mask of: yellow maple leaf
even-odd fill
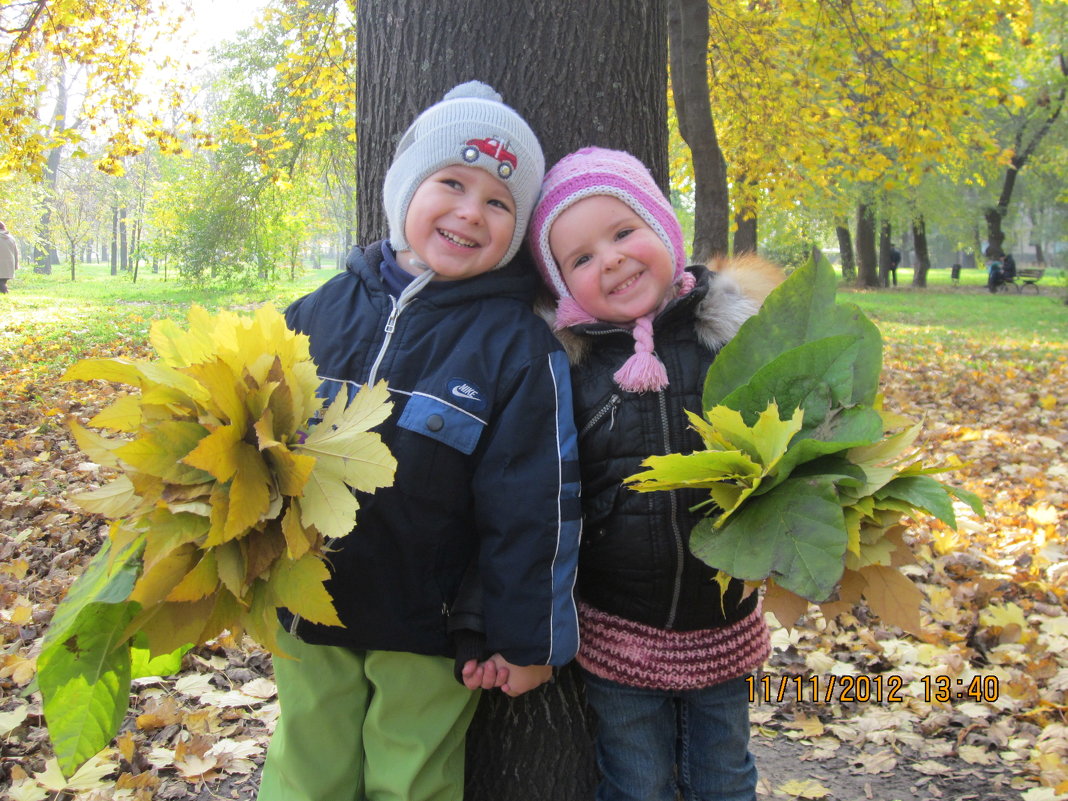
[[[776,795],[807,799],[819,799],[830,795],[831,790],[814,780],[808,780],[792,779],[776,787],[774,791]]]

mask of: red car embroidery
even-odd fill
[[[517,167],[517,159],[515,155],[506,149],[506,144],[495,138],[469,139],[460,153],[465,162],[472,163],[478,159],[480,153],[487,155],[499,162],[497,171],[501,178],[507,179]]]

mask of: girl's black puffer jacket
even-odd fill
[[[700,413],[705,375],[720,348],[758,307],[728,279],[696,266],[697,286],[691,293],[670,303],[654,322],[654,349],[666,368],[670,384],[662,391],[639,394],[621,390],[612,376],[635,350],[631,331],[611,324],[578,325],[562,336],[572,361],[572,378],[582,474],[584,533],[579,562],[578,596],[584,601],[603,611],[658,628],[688,630],[728,625],[750,614],[758,601],[756,592],[741,600],[743,583],[733,580],[722,597],[713,570],[689,553],[690,530],[704,515],[689,509],[709,498],[704,490],[639,493],[622,486],[623,479],[641,471],[640,462],[651,455],[692,452],[704,446],[690,426],[684,410]]]

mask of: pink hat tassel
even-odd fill
[[[636,321],[633,333],[635,340],[635,352],[612,377],[623,390],[634,392],[658,391],[669,385],[665,366],[653,353],[652,320],[653,314],[643,316]]]

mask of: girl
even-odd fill
[[[722,591],[714,571],[689,553],[689,532],[701,516],[690,509],[708,497],[699,490],[638,494],[621,486],[647,456],[700,449],[701,439],[688,427],[684,409],[699,410],[705,375],[716,354],[782,277],[781,271],[753,256],[736,259],[717,273],[702,266],[686,268],[681,229],[669,203],[642,164],[627,153],[588,147],[564,158],[546,176],[530,230],[531,247],[546,284],[557,299],[554,324],[570,353],[581,466],[584,538],[579,557],[580,662],[590,704],[598,715],[597,757],[602,776],[596,801],[674,801],[679,790],[687,801],[753,801],[757,774],[748,746],[748,695],[744,677],[762,664],[770,651],[769,638],[756,593],[746,596],[742,582],[732,580]]]

